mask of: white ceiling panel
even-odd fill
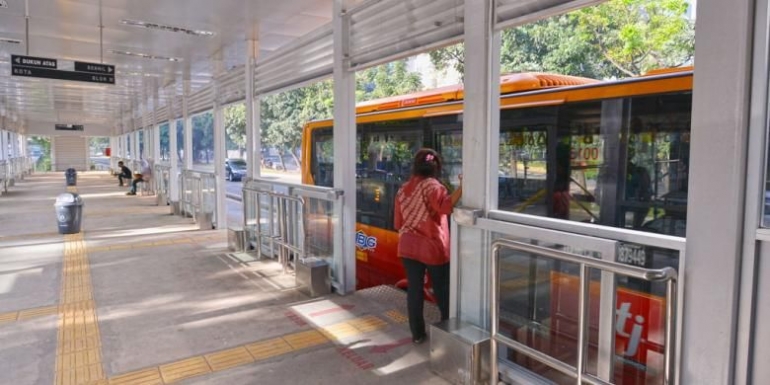
[[[332,0],[105,0],[29,0],[29,40],[25,33],[25,8],[23,0],[8,0],[9,8],[0,8],[0,37],[21,40],[20,44],[0,43],[0,111],[37,121],[50,121],[80,119],[88,122],[110,124],[121,120],[132,107],[145,104],[156,89],[168,87],[158,94],[163,102],[171,89],[178,95],[182,93],[183,80],[189,80],[192,93],[210,84],[217,69],[225,71],[245,64],[247,40],[258,40],[262,57],[331,21]],[[10,54],[27,54],[27,47],[30,55],[66,60],[99,62],[103,56],[104,63],[116,65],[116,86],[14,77],[10,75]],[[186,29],[211,31],[215,35],[210,37],[126,25],[120,20],[132,20]],[[181,59],[176,62],[119,54],[114,50]],[[100,7],[103,40],[100,45]]]

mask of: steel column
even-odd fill
[[[684,298],[682,362],[680,370],[682,384],[733,384],[740,263],[743,235],[744,203],[751,80],[750,75],[754,0],[736,0],[727,2],[700,2],[697,8],[695,57],[698,64],[695,72],[692,114],[691,154],[689,176],[687,244],[688,263],[682,275],[686,277]]]
[[[189,112],[190,80],[184,81],[183,91],[182,108],[184,128],[184,153],[183,151],[184,159],[184,170],[192,170],[193,166],[192,151],[193,147],[192,142],[192,126],[189,114]]]
[[[250,39],[247,43],[247,54],[245,70],[245,79],[246,83],[245,87],[246,93],[245,105],[246,133],[247,169],[247,175],[252,178],[260,177],[261,171],[261,108],[259,96],[255,96],[255,78],[256,62],[259,50],[257,41]]]
[[[496,203],[499,124],[499,66],[500,34],[494,30],[494,0],[467,0],[464,8],[465,28],[465,96],[463,118],[463,189],[462,206],[487,211]],[[459,318],[482,327],[489,327],[489,279],[489,261],[477,257],[486,253],[490,241],[488,233],[475,229],[463,228],[459,233],[460,240],[457,254],[452,258],[455,268],[459,268],[459,282],[452,282],[451,289],[458,291],[456,308],[460,311]]]
[[[154,88],[153,93],[153,112],[152,116],[153,120],[152,128],[153,130],[152,157],[155,162],[160,162],[161,158],[160,139],[160,123],[158,119],[159,99],[159,90],[156,88]]]
[[[227,228],[226,178],[224,165],[226,157],[226,134],[224,118],[224,109],[221,105],[220,98],[220,80],[216,78],[214,88],[213,118],[214,128],[213,132],[214,138],[214,168],[216,191],[216,219],[216,228],[223,229]],[[222,61],[217,61],[216,76],[222,75],[223,70],[222,65]]]
[[[174,88],[172,87],[172,91],[169,91],[168,99],[169,119],[169,159],[171,168],[170,173],[169,197],[171,202],[179,202],[179,168],[178,149],[177,126],[177,121],[174,117],[175,105]]]
[[[341,280],[342,286],[341,290],[347,292],[355,289],[355,273],[356,269],[355,246],[356,216],[356,178],[355,171],[356,155],[355,72],[349,70],[349,55],[350,21],[346,14],[348,9],[353,3],[349,0],[334,0],[333,13],[334,67],[333,71],[334,81],[334,116],[333,139],[335,166],[334,164],[334,187],[343,191],[343,205],[341,215],[342,231],[334,234],[334,258]]]

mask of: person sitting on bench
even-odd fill
[[[120,170],[118,176],[119,182],[119,186],[124,186],[124,180],[129,180],[132,178],[132,174],[130,169],[124,165],[123,161],[119,161],[118,164]]]
[[[138,183],[142,182],[149,183],[152,176],[152,166],[151,159],[146,159],[142,161],[142,169],[141,173],[137,173],[134,175],[134,179],[132,183],[132,188],[126,195],[136,195],[137,187]]]

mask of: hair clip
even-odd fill
[[[428,162],[432,162],[435,158],[436,157],[432,154],[427,154],[425,157],[425,161]]]

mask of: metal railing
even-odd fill
[[[6,160],[0,160],[0,194],[7,193],[8,189],[9,170],[10,166]]]
[[[156,194],[166,200],[165,205],[168,201],[170,195],[171,171],[171,167],[166,165],[160,164],[155,164],[154,167],[153,176],[154,190]]]
[[[23,179],[26,160],[26,158],[22,157],[14,157],[16,158],[11,158],[9,162],[10,166],[10,178],[15,180],[19,180]]]
[[[217,215],[216,210],[216,196],[217,192],[216,183],[216,175],[212,172],[208,172],[192,170],[183,170],[180,180],[180,187],[181,197],[180,204],[183,213],[192,216],[196,222],[199,222],[203,216],[210,216],[213,225],[215,225]]]
[[[247,248],[253,245],[260,255],[278,259],[286,272],[295,267],[297,261],[303,261],[310,257],[324,259],[331,266],[332,285],[339,292],[346,292],[344,275],[345,269],[345,262],[342,257],[335,261],[334,250],[334,235],[340,234],[341,228],[340,216],[342,204],[342,191],[329,188],[289,183],[265,179],[257,178],[244,181],[243,194],[243,214]]]
[[[675,333],[677,301],[676,284],[678,277],[676,270],[670,267],[659,269],[647,269],[588,257],[511,240],[501,239],[492,242],[491,281],[491,311],[490,366],[491,384],[497,384],[499,380],[498,363],[498,342],[509,348],[576,380],[576,384],[609,385],[613,384],[586,372],[586,363],[588,354],[589,332],[589,311],[590,269],[594,269],[650,282],[666,282],[665,309],[664,356],[664,385],[674,384]],[[577,361],[574,366],[499,333],[500,281],[500,253],[503,249],[521,252],[579,265]]]

